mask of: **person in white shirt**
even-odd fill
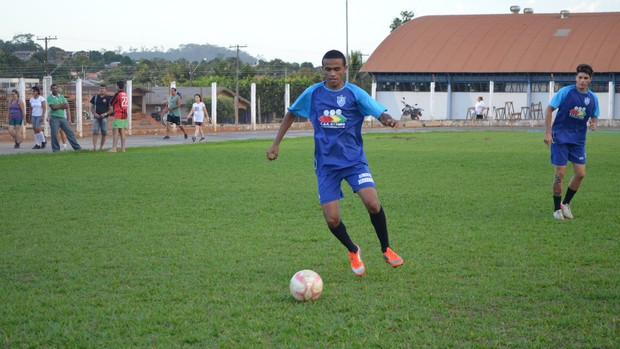
[[[40,95],[40,89],[38,86],[34,86],[31,88],[32,96],[29,101],[31,108],[31,114],[32,124],[34,135],[35,145],[32,149],[44,149],[47,143],[42,128],[45,122],[47,111],[47,103],[46,98]]]
[[[192,136],[192,141],[195,142],[199,134],[201,135],[199,141],[205,140],[204,134],[202,129],[202,125],[207,122],[209,122],[209,118],[207,110],[205,105],[202,101],[201,95],[197,93],[194,97],[194,102],[191,111],[188,113],[187,118],[193,116],[193,121],[195,125],[195,130],[193,138]]]
[[[479,96],[474,108],[475,109],[476,119],[483,119],[483,114],[485,106],[485,104],[482,96]]]

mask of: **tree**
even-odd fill
[[[409,21],[414,17],[414,13],[410,11],[403,11],[400,13],[401,17],[402,18],[394,18],[392,23],[390,26],[391,31],[393,31],[405,23]]]
[[[349,59],[348,66],[350,81],[355,84],[358,84],[358,73],[362,66],[362,62],[363,58],[361,51],[351,51]]]

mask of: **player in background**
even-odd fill
[[[332,50],[326,53],[321,61],[325,80],[307,88],[287,111],[272,146],[267,151],[267,159],[277,160],[281,141],[297,116],[309,118],[314,128],[315,158],[315,171],[317,176],[319,199],[325,220],[331,232],[348,250],[352,270],[357,277],[366,273],[359,246],[353,243],[341,218],[339,200],[344,197],[341,187],[341,181],[346,180],[354,192],[358,194],[368,212],[380,243],[384,260],[394,268],[403,264],[403,259],[394,252],[390,247],[385,213],[379,200],[372,175],[369,169],[363,146],[361,131],[364,119],[368,114],[378,119],[383,125],[398,128],[398,122],[386,113],[387,109],[376,101],[362,89],[344,80],[347,69],[346,59],[342,51]]]
[[[550,150],[551,156],[551,162],[555,167],[555,173],[553,185],[553,192],[554,208],[553,217],[558,220],[569,219],[573,218],[570,202],[579,188],[586,173],[586,152],[585,147],[588,122],[592,131],[596,130],[599,114],[600,116],[598,97],[588,87],[592,79],[593,71],[592,67],[586,64],[580,64],[576,69],[576,84],[563,87],[555,94],[545,112],[545,131],[544,142]],[[568,160],[572,162],[574,174],[569,183],[564,199],[562,201],[563,184]],[[554,121],[552,113],[558,108]]]
[[[114,112],[114,117],[112,126],[113,130],[113,146],[108,152],[116,152],[117,150],[118,138],[120,134],[121,146],[121,152],[125,152],[126,135],[125,130],[127,126],[127,119],[128,97],[125,91],[124,92],[125,85],[124,81],[118,81],[116,84],[116,92],[110,103],[110,107]]]

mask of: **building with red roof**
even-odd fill
[[[422,119],[464,119],[471,116],[471,109],[479,95],[485,100],[489,119],[545,118],[543,114],[538,112],[538,106],[546,107],[551,97],[560,87],[575,83],[575,68],[582,63],[590,64],[595,71],[591,88],[598,94],[602,119],[620,119],[620,12],[588,13],[570,13],[566,11],[552,14],[518,13],[511,14],[426,16],[412,19],[395,30],[377,47],[360,71],[372,74],[376,85],[376,97],[395,116],[399,116],[403,98],[410,104],[416,103],[425,109]]]

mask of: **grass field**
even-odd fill
[[[0,251],[0,348],[166,348],[185,347],[208,348],[418,348],[423,347],[620,348],[620,134],[599,132],[588,134],[588,174],[572,204],[575,220],[560,222],[553,220],[551,186],[553,175],[542,133],[482,131],[366,134],[366,151],[388,220],[392,246],[405,260],[404,266],[393,270],[382,260],[377,239],[361,202],[344,184],[343,219],[354,241],[362,247],[367,273],[357,279],[350,270],[346,251],[327,230],[317,201],[312,138],[285,139],[278,161],[268,162],[263,154],[272,141],[260,140],[130,149],[125,154],[75,152],[0,157],[0,176],[2,184]],[[326,287],[317,302],[296,303],[287,291],[290,277],[299,269],[313,269],[321,275]]]

